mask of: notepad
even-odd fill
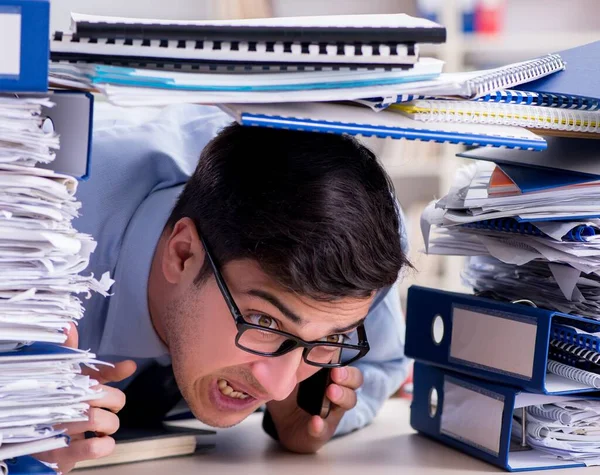
[[[439,122],[419,122],[390,111],[374,112],[370,109],[358,106],[324,103],[295,103],[293,104],[225,104],[220,106],[242,125],[278,128],[305,131],[370,136],[385,138],[431,141],[473,145],[477,144],[497,147],[520,148],[531,150],[543,150],[546,145],[544,139],[522,128],[506,126],[451,124]]]
[[[584,137],[598,137],[600,133],[600,111],[589,111],[547,107],[537,107],[525,105],[492,103],[469,101],[417,100],[409,103],[391,105],[390,109],[401,112],[416,120],[425,121],[429,120],[466,123],[511,125],[524,127],[544,133],[549,133],[560,135],[564,132]]]

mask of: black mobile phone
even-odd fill
[[[331,401],[326,397],[325,392],[327,388],[331,383],[331,368],[322,368],[313,375],[300,383],[298,387],[297,400],[298,407],[313,415],[317,415],[324,419],[328,416],[331,408]],[[342,353],[338,351],[332,362],[339,362]]]
[[[330,374],[331,368],[322,368],[313,375],[300,383],[299,384],[297,396],[297,403],[300,408],[312,415],[317,415],[323,418],[327,417],[330,411],[331,401],[325,396],[325,392],[331,381]]]

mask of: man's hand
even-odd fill
[[[83,460],[100,458],[109,455],[114,450],[115,442],[110,435],[116,432],[119,427],[119,420],[116,413],[122,409],[125,403],[125,395],[120,390],[105,385],[105,383],[121,381],[134,373],[136,368],[135,362],[128,360],[117,363],[114,367],[104,366],[99,366],[99,372],[83,367],[82,372],[101,383],[94,388],[102,389],[105,393],[102,398],[89,401],[90,407],[88,414],[88,421],[67,423],[54,426],[59,429],[66,429],[66,433],[72,438],[68,447],[35,454],[36,458],[46,462],[58,463],[59,472],[66,473],[72,470],[76,463]],[[72,326],[65,346],[77,348],[78,344],[78,336],[76,328]],[[84,432],[95,432],[97,437],[85,439]]]
[[[332,404],[330,414],[325,420],[318,416],[312,416],[297,406],[296,400],[298,387],[284,401],[272,401],[266,404],[271,415],[279,436],[280,443],[289,450],[300,453],[313,453],[320,449],[333,435],[344,413],[354,407],[357,401],[356,390],[363,384],[363,377],[361,372],[358,368],[347,366],[332,369],[331,374],[332,383],[326,390],[326,395]]]

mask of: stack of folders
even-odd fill
[[[462,278],[473,294],[451,292],[414,286],[409,289],[407,319],[406,354],[416,360],[411,421],[414,428],[443,442],[509,470],[517,470],[600,465],[600,255],[600,172],[596,126],[584,121],[597,121],[599,94],[587,87],[591,56],[600,46],[594,44],[560,54],[567,59],[567,68],[553,76],[458,107],[468,116],[482,104],[489,109],[479,119],[485,120],[497,112],[502,120],[518,109],[492,106],[525,101],[526,115],[547,124],[526,126],[546,136],[547,149],[540,152],[481,147],[458,154],[470,160],[459,170],[447,195],[431,203],[423,212],[421,226],[427,253],[442,255],[466,256],[467,263]],[[421,99],[398,106],[416,116]],[[567,121],[558,126],[553,117]],[[422,99],[440,105],[442,100]],[[569,114],[583,114],[577,119]]]
[[[445,27],[432,21],[403,14],[385,15],[354,15],[275,18],[223,21],[180,21],[91,16],[73,13],[70,32],[56,31],[51,38],[50,83],[55,87],[84,89],[104,94],[111,103],[120,106],[162,106],[175,103],[201,103],[219,105],[242,125],[267,127],[472,145],[513,148],[538,151],[547,148],[545,139],[521,123],[472,123],[439,120],[423,121],[394,107],[387,106],[408,95],[474,100],[553,75],[565,69],[565,63],[560,54],[550,54],[489,70],[444,74],[442,61],[420,56],[420,44],[438,44],[446,41]]]
[[[102,396],[94,379],[82,374],[82,367],[99,364],[89,352],[64,347],[68,330],[84,315],[80,298],[95,290],[106,295],[111,283],[107,275],[98,280],[82,274],[95,247],[92,237],[76,231],[70,222],[78,215],[80,205],[75,196],[77,181],[73,177],[55,172],[51,168],[59,150],[59,138],[45,112],[53,108],[52,94],[47,91],[47,72],[43,66],[48,54],[49,2],[11,1],[7,9],[1,9],[0,41],[3,45],[2,72],[0,79],[0,474],[55,473],[52,469],[30,455],[67,446],[70,440],[56,424],[87,420],[89,401]],[[21,25],[25,30],[23,44],[12,36],[21,31]],[[17,52],[4,45],[17,44]]]

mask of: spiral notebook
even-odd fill
[[[400,112],[418,121],[438,121],[475,124],[490,124],[520,126],[545,134],[550,134],[560,136],[576,136],[586,138],[600,138],[600,111],[591,111],[544,107],[537,107],[515,104],[505,104],[470,101],[419,100],[408,103],[391,105],[390,109]]]
[[[490,125],[454,124],[439,122],[420,122],[390,111],[374,112],[366,107],[328,103],[285,103],[281,104],[223,104],[219,106],[242,125],[277,128],[307,131],[401,139],[442,142],[472,145],[476,144],[495,147],[518,148],[536,151],[545,149],[546,143],[544,139],[525,129],[518,127]]]
[[[394,15],[348,15],[321,17],[280,18],[228,21],[199,21],[193,22],[106,17],[73,14],[73,33],[55,32],[50,48],[52,61],[90,62],[137,67],[213,70],[239,70],[246,71],[339,68],[408,68],[419,60],[416,42],[444,42],[446,29],[436,23],[402,14]]]
[[[550,107],[583,110],[596,110],[600,109],[600,100],[589,98],[570,96],[559,94],[541,93],[509,89],[496,91],[473,100],[481,102],[516,104],[533,106]],[[364,99],[357,101],[376,110],[386,108],[393,104],[409,102],[419,100],[455,100],[457,99],[434,96],[404,94],[391,98],[385,98],[381,97]]]

